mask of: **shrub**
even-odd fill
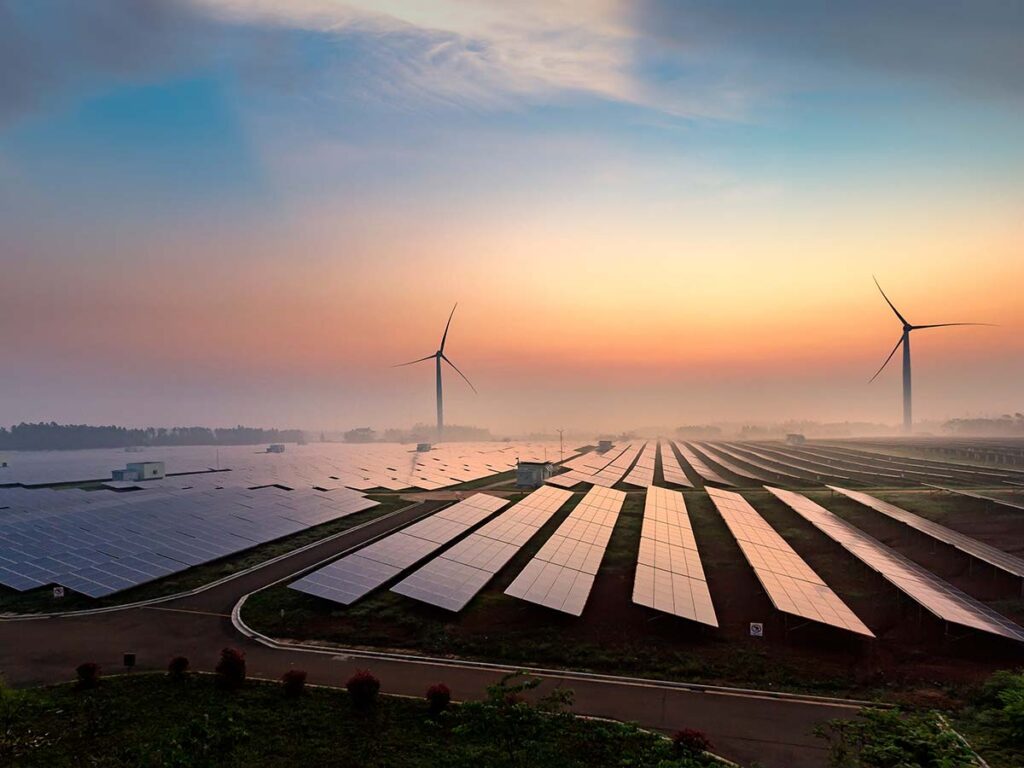
[[[244,683],[246,676],[246,665],[244,652],[234,648],[227,647],[222,649],[220,659],[215,669],[221,685],[228,689],[236,689]]]
[[[169,661],[168,668],[168,675],[173,678],[180,679],[186,677],[189,670],[190,664],[188,658],[183,656],[175,656]]]
[[[94,688],[99,685],[101,668],[96,662],[86,662],[81,664],[76,668],[77,682],[77,688],[84,689]]]
[[[380,687],[380,682],[373,674],[366,670],[359,670],[349,678],[346,684],[346,688],[352,700],[354,706],[361,709],[369,708],[375,703]]]
[[[686,728],[678,731],[672,737],[673,744],[677,755],[682,756],[697,756],[705,752],[711,748],[711,743],[707,736],[699,730]]]
[[[301,696],[304,691],[307,677],[307,673],[303,670],[295,669],[289,669],[281,677],[284,693],[288,698],[295,698]]]
[[[435,715],[447,709],[451,700],[451,692],[448,686],[443,683],[439,683],[429,687],[426,692],[425,696],[428,703],[430,712]]]
[[[969,748],[962,743],[956,734],[942,725],[933,713],[912,713],[902,714],[896,710],[864,708],[854,720],[831,720],[815,729],[816,734],[829,742],[829,765],[839,768],[890,768],[894,766],[941,766],[945,768],[968,768],[976,764]]]

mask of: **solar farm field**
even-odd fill
[[[857,695],[891,694],[943,688],[943,695],[1020,661],[1024,646],[1012,639],[941,621],[828,537],[767,490],[750,482],[734,489],[836,595],[870,636],[787,613],[773,602],[706,490],[682,490],[718,627],[634,602],[647,493],[628,489],[591,588],[580,616],[518,598],[514,584],[587,495],[581,488],[460,611],[452,611],[382,588],[347,607],[280,586],[250,596],[243,615],[250,625],[272,636],[437,655],[454,655],[526,665],[549,665],[713,683]],[[836,492],[808,484],[798,492],[1005,619],[1010,627],[1024,626],[1024,607],[1020,579],[985,564]],[[981,500],[920,487],[869,488],[871,495],[1021,557],[1024,553],[1024,514]],[[751,637],[751,622],[763,625],[763,636]]]
[[[0,491],[0,610],[10,613],[89,609],[182,592],[357,525],[424,501],[416,515],[394,516],[372,538],[247,595],[241,616],[253,629],[278,638],[428,654],[765,688],[864,695],[968,684],[1019,661],[1024,650],[1024,485],[1024,467],[1007,460],[936,458],[927,452],[845,442],[782,443],[634,438],[617,441],[607,451],[567,451],[562,469],[537,490],[515,487],[516,460],[538,461],[558,454],[557,443],[451,443],[424,452],[395,444],[296,446],[277,454],[250,448],[219,451],[210,466],[208,448],[163,453],[170,472],[163,480],[110,483],[97,476],[103,467],[126,460],[123,452],[78,452],[14,457]]]

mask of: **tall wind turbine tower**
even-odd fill
[[[476,394],[475,388],[469,380],[444,353],[447,336],[454,312],[457,307],[457,302],[453,307],[444,330],[439,349],[434,353],[419,359],[400,364],[392,367],[401,367],[435,359],[436,383],[437,434],[437,441],[443,440],[444,417],[443,406],[442,371],[441,361],[445,362],[461,376]]]
[[[912,412],[912,385],[910,339],[911,331],[934,328],[957,326],[991,326],[987,323],[951,323],[920,325],[913,325],[899,312],[883,291],[877,279],[873,277],[875,283],[886,302],[902,324],[903,328],[900,338],[880,368],[871,378],[869,383],[874,381],[885,368],[902,344],[903,350],[903,430],[909,434],[912,430],[913,419]]]

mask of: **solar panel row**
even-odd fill
[[[289,584],[292,589],[347,605],[361,598],[489,517],[508,503],[506,499],[478,493],[472,496],[331,563]]]
[[[504,592],[509,595],[577,616],[581,615],[626,495],[616,490],[594,486]]]
[[[873,633],[866,626],[744,498],[737,493],[710,487],[706,490],[776,609],[784,612],[872,637]]]
[[[680,442],[674,443],[680,454],[690,465],[699,476],[706,482],[711,482],[727,486],[732,486],[733,484],[722,477],[714,470],[704,462],[704,460],[687,444]]]
[[[831,490],[844,495],[880,513],[905,524],[961,551],[1013,575],[1024,578],[1024,561],[1020,558],[908,511],[865,493],[833,486],[828,486]]]
[[[930,612],[948,622],[1024,642],[1024,629],[873,538],[818,504],[797,493],[767,486],[769,491],[809,522]]]
[[[717,627],[718,623],[682,493],[651,486],[647,491],[633,595],[633,602],[688,619]]]
[[[622,480],[624,483],[638,487],[645,488],[653,485],[656,462],[657,446],[657,441],[649,441],[644,446],[634,466]]]
[[[665,482],[674,485],[686,487],[694,487],[688,478],[682,468],[670,442],[660,443],[660,451],[662,462],[663,477]]]
[[[699,443],[699,447],[714,461],[733,473],[746,478],[761,482],[768,480],[764,473],[799,480],[797,476],[775,467],[771,466],[765,462],[724,446],[720,443],[705,443]],[[757,467],[754,471],[749,466]]]

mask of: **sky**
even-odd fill
[[[403,426],[434,419],[434,365],[391,366],[436,351],[448,312],[458,303],[445,352],[476,385],[475,394],[449,369],[445,378],[447,420],[513,434],[556,428],[607,430],[712,422],[867,421],[895,424],[900,420],[899,360],[867,383],[899,337],[900,325],[875,289],[872,274],[912,323],[986,322],[998,327],[925,330],[914,335],[915,415],[923,420],[1024,411],[1024,77],[1024,4],[914,0],[861,3],[617,0],[356,0],[0,0],[0,424],[40,420],[80,423],[246,425],[328,429]]]

